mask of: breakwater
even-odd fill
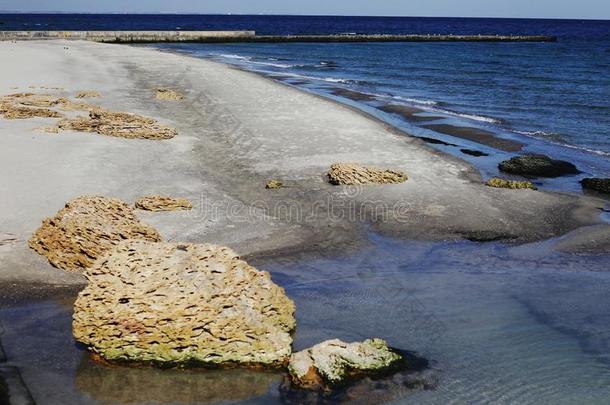
[[[120,43],[184,42],[214,43],[253,42],[281,43],[286,42],[552,42],[556,41],[556,37],[543,35],[437,35],[429,34],[423,35],[411,34],[407,35],[359,34],[317,35],[258,35],[253,31],[0,31],[0,41],[45,40],[59,39],[74,40],[85,40],[97,42]]]

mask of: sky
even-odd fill
[[[306,0],[144,0],[0,0],[0,10],[29,12],[35,11],[144,13],[193,13],[276,14],[336,15],[427,16],[549,18],[610,19],[610,0]]]

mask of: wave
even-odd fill
[[[357,80],[340,78],[330,77],[320,77],[304,75],[293,73],[285,73],[281,72],[282,76],[294,77],[294,78],[311,80],[316,81],[320,81],[332,83],[351,84],[364,84],[367,82]],[[278,72],[271,72],[267,71],[257,70],[258,72],[268,74],[273,74]]]
[[[475,121],[488,123],[495,124],[502,124],[502,120],[485,116],[473,114],[464,113],[460,113],[448,110],[440,109],[432,109],[444,114],[448,115],[467,119]]]
[[[437,105],[440,103],[439,102],[431,100],[420,99],[404,97],[400,96],[391,96],[391,98],[398,100],[404,101],[417,104],[431,106]]]
[[[561,140],[564,138],[559,134],[555,133],[549,133],[542,131],[525,131],[513,130],[512,132],[532,138],[537,139],[541,139],[545,141],[554,145],[589,153],[605,157],[610,157],[610,152],[574,145]]]

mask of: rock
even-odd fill
[[[538,190],[531,182],[527,181],[519,181],[509,180],[498,178],[491,178],[486,184],[490,187],[498,188],[517,189],[525,189]]]
[[[486,153],[478,150],[469,149],[463,148],[465,149],[460,149],[461,152],[467,155],[468,155],[475,157],[479,157],[488,156],[490,155]]]
[[[185,98],[184,97],[184,96],[175,90],[163,88],[160,88],[156,90],[156,97],[158,100],[171,101],[179,101]]]
[[[499,164],[499,169],[504,172],[524,176],[556,177],[573,174],[578,174],[579,170],[571,163],[559,160],[554,160],[547,156],[531,154],[533,155],[527,155],[517,156],[510,159]]]
[[[0,101],[0,116],[6,119],[26,119],[38,117],[43,118],[60,118],[64,116],[58,112],[45,108],[18,106]]]
[[[59,128],[56,126],[44,126],[46,127],[41,127],[37,128],[38,131],[50,134],[56,134],[59,132]]]
[[[355,378],[386,373],[402,362],[402,357],[387,346],[386,342],[380,339],[370,339],[363,342],[346,343],[336,339],[323,342],[303,351],[292,354],[288,367],[291,380],[294,385],[303,389],[329,391],[334,387],[342,385]]]
[[[348,185],[371,184],[391,184],[402,183],[408,180],[406,175],[400,172],[391,170],[382,170],[357,164],[348,163],[346,164],[333,164],[328,173],[329,183],[336,185]]]
[[[0,115],[7,119],[25,119],[37,117],[48,118],[63,118],[62,114],[56,111],[49,108],[59,108],[66,111],[89,110],[100,108],[84,103],[76,103],[67,99],[46,94],[22,93],[18,93],[0,97]]]
[[[101,96],[101,95],[99,92],[95,91],[82,91],[78,93],[77,92],[76,98],[81,98],[79,99],[86,98],[97,98]]]
[[[108,251],[116,244],[125,239],[141,239],[151,241],[161,241],[159,233],[152,227],[139,221],[130,207],[125,203],[119,200],[96,196],[84,196],[71,201],[53,217],[44,220],[42,224],[29,241],[29,246],[38,253],[47,257],[52,265],[61,269],[72,272],[81,272],[92,265],[96,259]]]
[[[275,180],[271,180],[266,184],[265,188],[268,189],[279,189],[284,187],[283,183],[281,181]]]
[[[129,240],[120,243],[84,274],[90,283],[79,295],[74,305],[73,328],[74,337],[102,359],[111,362],[131,362],[155,365],[164,367],[193,365],[212,366],[232,365],[273,367],[284,365],[291,353],[291,331],[295,328],[294,305],[282,289],[272,282],[269,273],[256,270],[243,261],[229,248],[206,244],[200,245],[163,243]]]
[[[95,132],[103,135],[133,139],[151,139],[155,140],[170,139],[177,135],[177,131],[173,128],[168,127],[157,122],[156,120],[134,114],[117,112],[110,112],[99,109],[90,111],[89,117],[80,117],[73,119],[65,119],[59,122],[59,128],[63,130],[70,130],[82,132]]]
[[[192,204],[188,200],[181,198],[176,199],[168,196],[147,196],[141,198],[136,201],[135,206],[136,209],[151,211],[165,211],[188,210],[192,210]]]
[[[586,178],[581,181],[582,189],[592,190],[601,193],[610,194],[610,178]]]

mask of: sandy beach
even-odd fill
[[[0,233],[14,235],[0,246],[0,282],[59,284],[82,283],[82,277],[57,271],[27,247],[27,240],[45,217],[51,216],[69,200],[82,195],[105,195],[131,202],[141,196],[155,193],[186,197],[195,203],[192,213],[138,213],[141,219],[156,227],[167,241],[208,242],[228,245],[244,256],[269,255],[284,251],[330,252],[364,245],[369,227],[385,234],[415,239],[531,242],[560,236],[583,226],[596,226],[595,239],[583,244],[581,232],[576,235],[576,248],[564,237],[561,248],[603,251],[608,248],[608,228],[599,218],[603,202],[594,198],[558,193],[493,189],[485,186],[477,171],[465,162],[431,149],[422,142],[358,111],[253,74],[209,61],[144,48],[82,42],[50,41],[0,44],[1,69],[0,94],[27,92],[73,97],[80,90],[98,91],[102,96],[94,102],[105,108],[150,116],[179,130],[177,138],[161,141],[123,139],[77,132],[43,133],[39,128],[53,123],[54,119],[0,120],[0,163],[2,167],[2,198],[0,202]],[[332,162],[355,162],[404,171],[410,179],[405,184],[362,187],[337,187],[327,184],[325,174]],[[170,103],[154,99],[156,87],[174,88],[186,96],[183,101]],[[280,179],[288,186],[280,190],[268,191],[263,185],[270,179]]]

